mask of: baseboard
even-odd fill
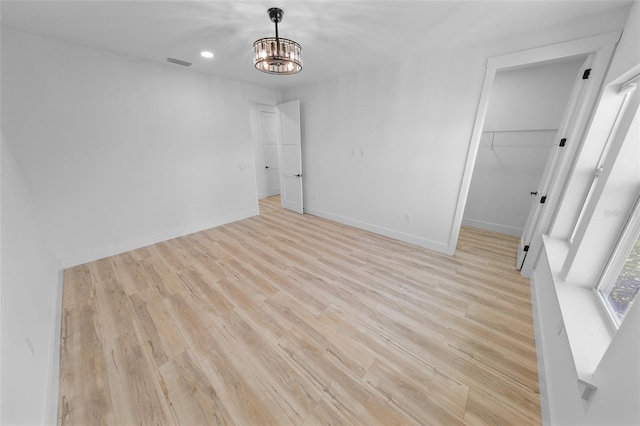
[[[86,251],[59,259],[59,266],[61,270],[93,261],[140,248],[186,235],[258,215],[259,213],[257,207],[252,209],[242,212],[201,222],[152,235],[136,238],[116,244]]]
[[[57,425],[58,409],[59,389],[60,352],[61,342],[62,306],[63,284],[63,270],[58,270],[55,305],[54,310],[55,317],[52,322],[52,327],[50,367],[49,369],[50,373],[48,384],[46,405],[45,410],[45,425]]]
[[[523,229],[509,226],[505,225],[497,224],[473,219],[463,218],[462,223],[464,225],[472,227],[491,231],[505,234],[519,237],[523,234]]]
[[[314,208],[305,207],[303,212],[336,222],[378,234],[421,247],[448,255],[449,251],[448,245],[391,229],[372,224],[347,217],[335,214]]]

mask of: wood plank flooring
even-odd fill
[[[262,215],[65,270],[58,423],[67,425],[200,424],[277,425],[355,424],[370,425],[428,424],[447,425],[540,424],[538,382],[528,281],[514,270],[516,238],[463,227],[455,257],[450,257],[308,215],[303,216],[280,209],[278,196],[261,201]]]

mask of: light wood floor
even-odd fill
[[[396,425],[401,424],[540,424],[538,383],[528,282],[514,270],[515,238],[463,227],[456,257],[450,257],[311,216],[280,210],[277,197],[260,202],[262,215],[66,270],[64,282],[59,411],[59,423],[80,425],[179,424],[297,425],[330,424]]]

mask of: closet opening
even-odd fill
[[[582,77],[581,73],[588,58],[586,54],[497,71],[489,97],[489,102],[463,217],[462,224],[473,227],[521,237],[524,232],[533,203],[544,203],[544,178],[558,162],[553,159],[559,154],[557,148],[564,142],[558,137],[558,130],[567,114],[567,107],[579,81]]]

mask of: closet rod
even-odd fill
[[[484,133],[518,133],[539,132],[556,132],[559,130],[557,129],[533,129],[531,130],[505,130],[490,131],[488,130],[482,132]]]
[[[550,145],[546,145],[524,144],[518,145],[514,144],[489,144],[485,145],[479,145],[480,148],[490,148],[493,150],[494,147],[511,148],[549,148],[552,146]]]

